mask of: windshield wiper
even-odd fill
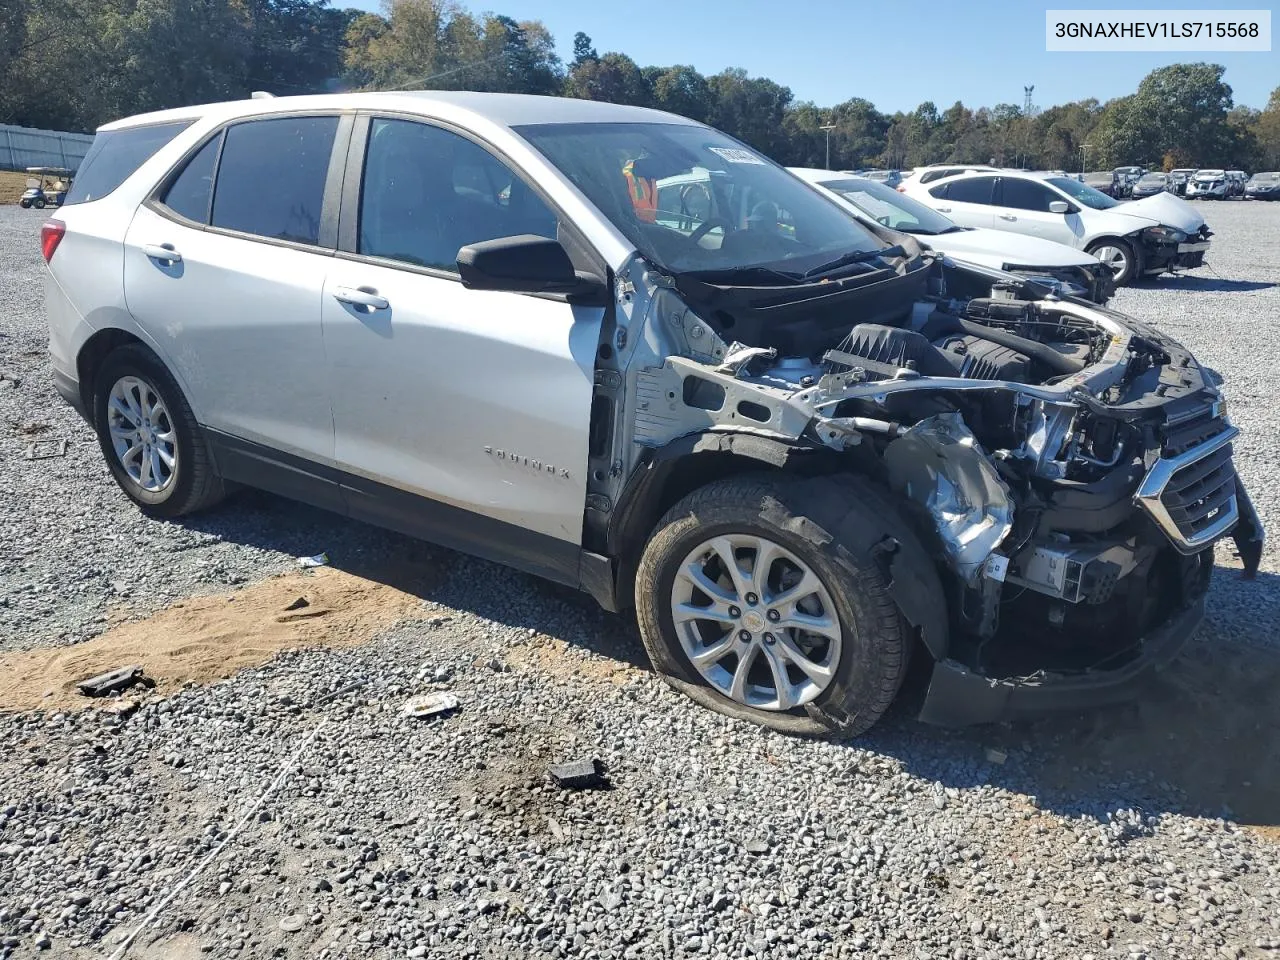
[[[762,266],[748,266],[744,267],[687,271],[688,275],[707,282],[723,281],[728,282],[741,282],[753,280],[760,281],[781,281],[787,284],[793,284],[802,279],[802,274],[782,271]]]
[[[871,260],[897,256],[902,256],[906,253],[900,245],[873,251],[853,251],[827,263],[818,266],[804,273],[799,275],[799,279],[807,279],[833,271],[841,267]]]

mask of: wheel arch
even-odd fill
[[[138,345],[154,355],[154,350],[140,338],[124,329],[112,327],[99,330],[89,337],[81,347],[76,357],[76,366],[80,395],[92,421],[94,406],[94,385],[98,372],[106,358],[118,348],[128,345]]]
[[[608,552],[615,562],[615,598],[618,609],[633,608],[639,559],[659,519],[684,496],[716,479],[750,472],[776,473],[793,472],[807,476],[846,474],[860,475],[877,487],[872,464],[828,449],[751,434],[711,431],[685,436],[655,450],[634,472],[614,513],[608,535]],[[921,644],[935,660],[945,660],[950,644],[948,597],[940,579],[937,564],[918,548],[903,555],[891,550],[885,554],[891,595]],[[905,510],[901,515],[917,545],[932,542],[914,528],[914,517]],[[892,502],[892,494],[882,489],[884,497]]]

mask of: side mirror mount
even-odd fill
[[[1049,212],[1056,214],[1065,214],[1069,212],[1070,206],[1066,201],[1056,200],[1049,203]]]
[[[568,253],[558,240],[534,235],[519,235],[474,243],[461,248],[457,257],[457,265],[463,286],[469,289],[502,291],[533,294],[544,293],[564,294],[577,302],[593,302],[603,297],[605,286],[601,279],[591,274],[575,270]]]

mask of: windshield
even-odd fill
[[[907,233],[933,235],[958,230],[957,226],[946,217],[921,203],[879,182],[857,177],[842,180],[824,181],[820,185],[835,193],[884,226]]]
[[[520,126],[514,129],[564,173],[644,256],[669,272],[761,270],[800,276],[842,257],[881,250],[887,246],[843,208],[750,148],[720,132],[697,125],[650,123],[580,123]]]
[[[1200,170],[1195,175],[1195,179],[1219,179],[1225,177],[1225,172],[1222,170]]]
[[[1251,182],[1271,182],[1280,181],[1280,172],[1263,172],[1254,174],[1251,178]]]
[[[1139,182],[1143,184],[1165,184],[1165,176],[1161,174],[1149,174],[1144,176],[1143,176]]]
[[[1045,181],[1078,202],[1094,209],[1107,209],[1119,206],[1118,202],[1105,194],[1084,183],[1066,177],[1052,177]]]

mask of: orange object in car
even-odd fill
[[[656,223],[657,203],[657,193],[656,182],[649,178],[636,176],[634,172],[635,159],[626,163],[623,169],[623,175],[627,181],[629,198],[640,222]]]

